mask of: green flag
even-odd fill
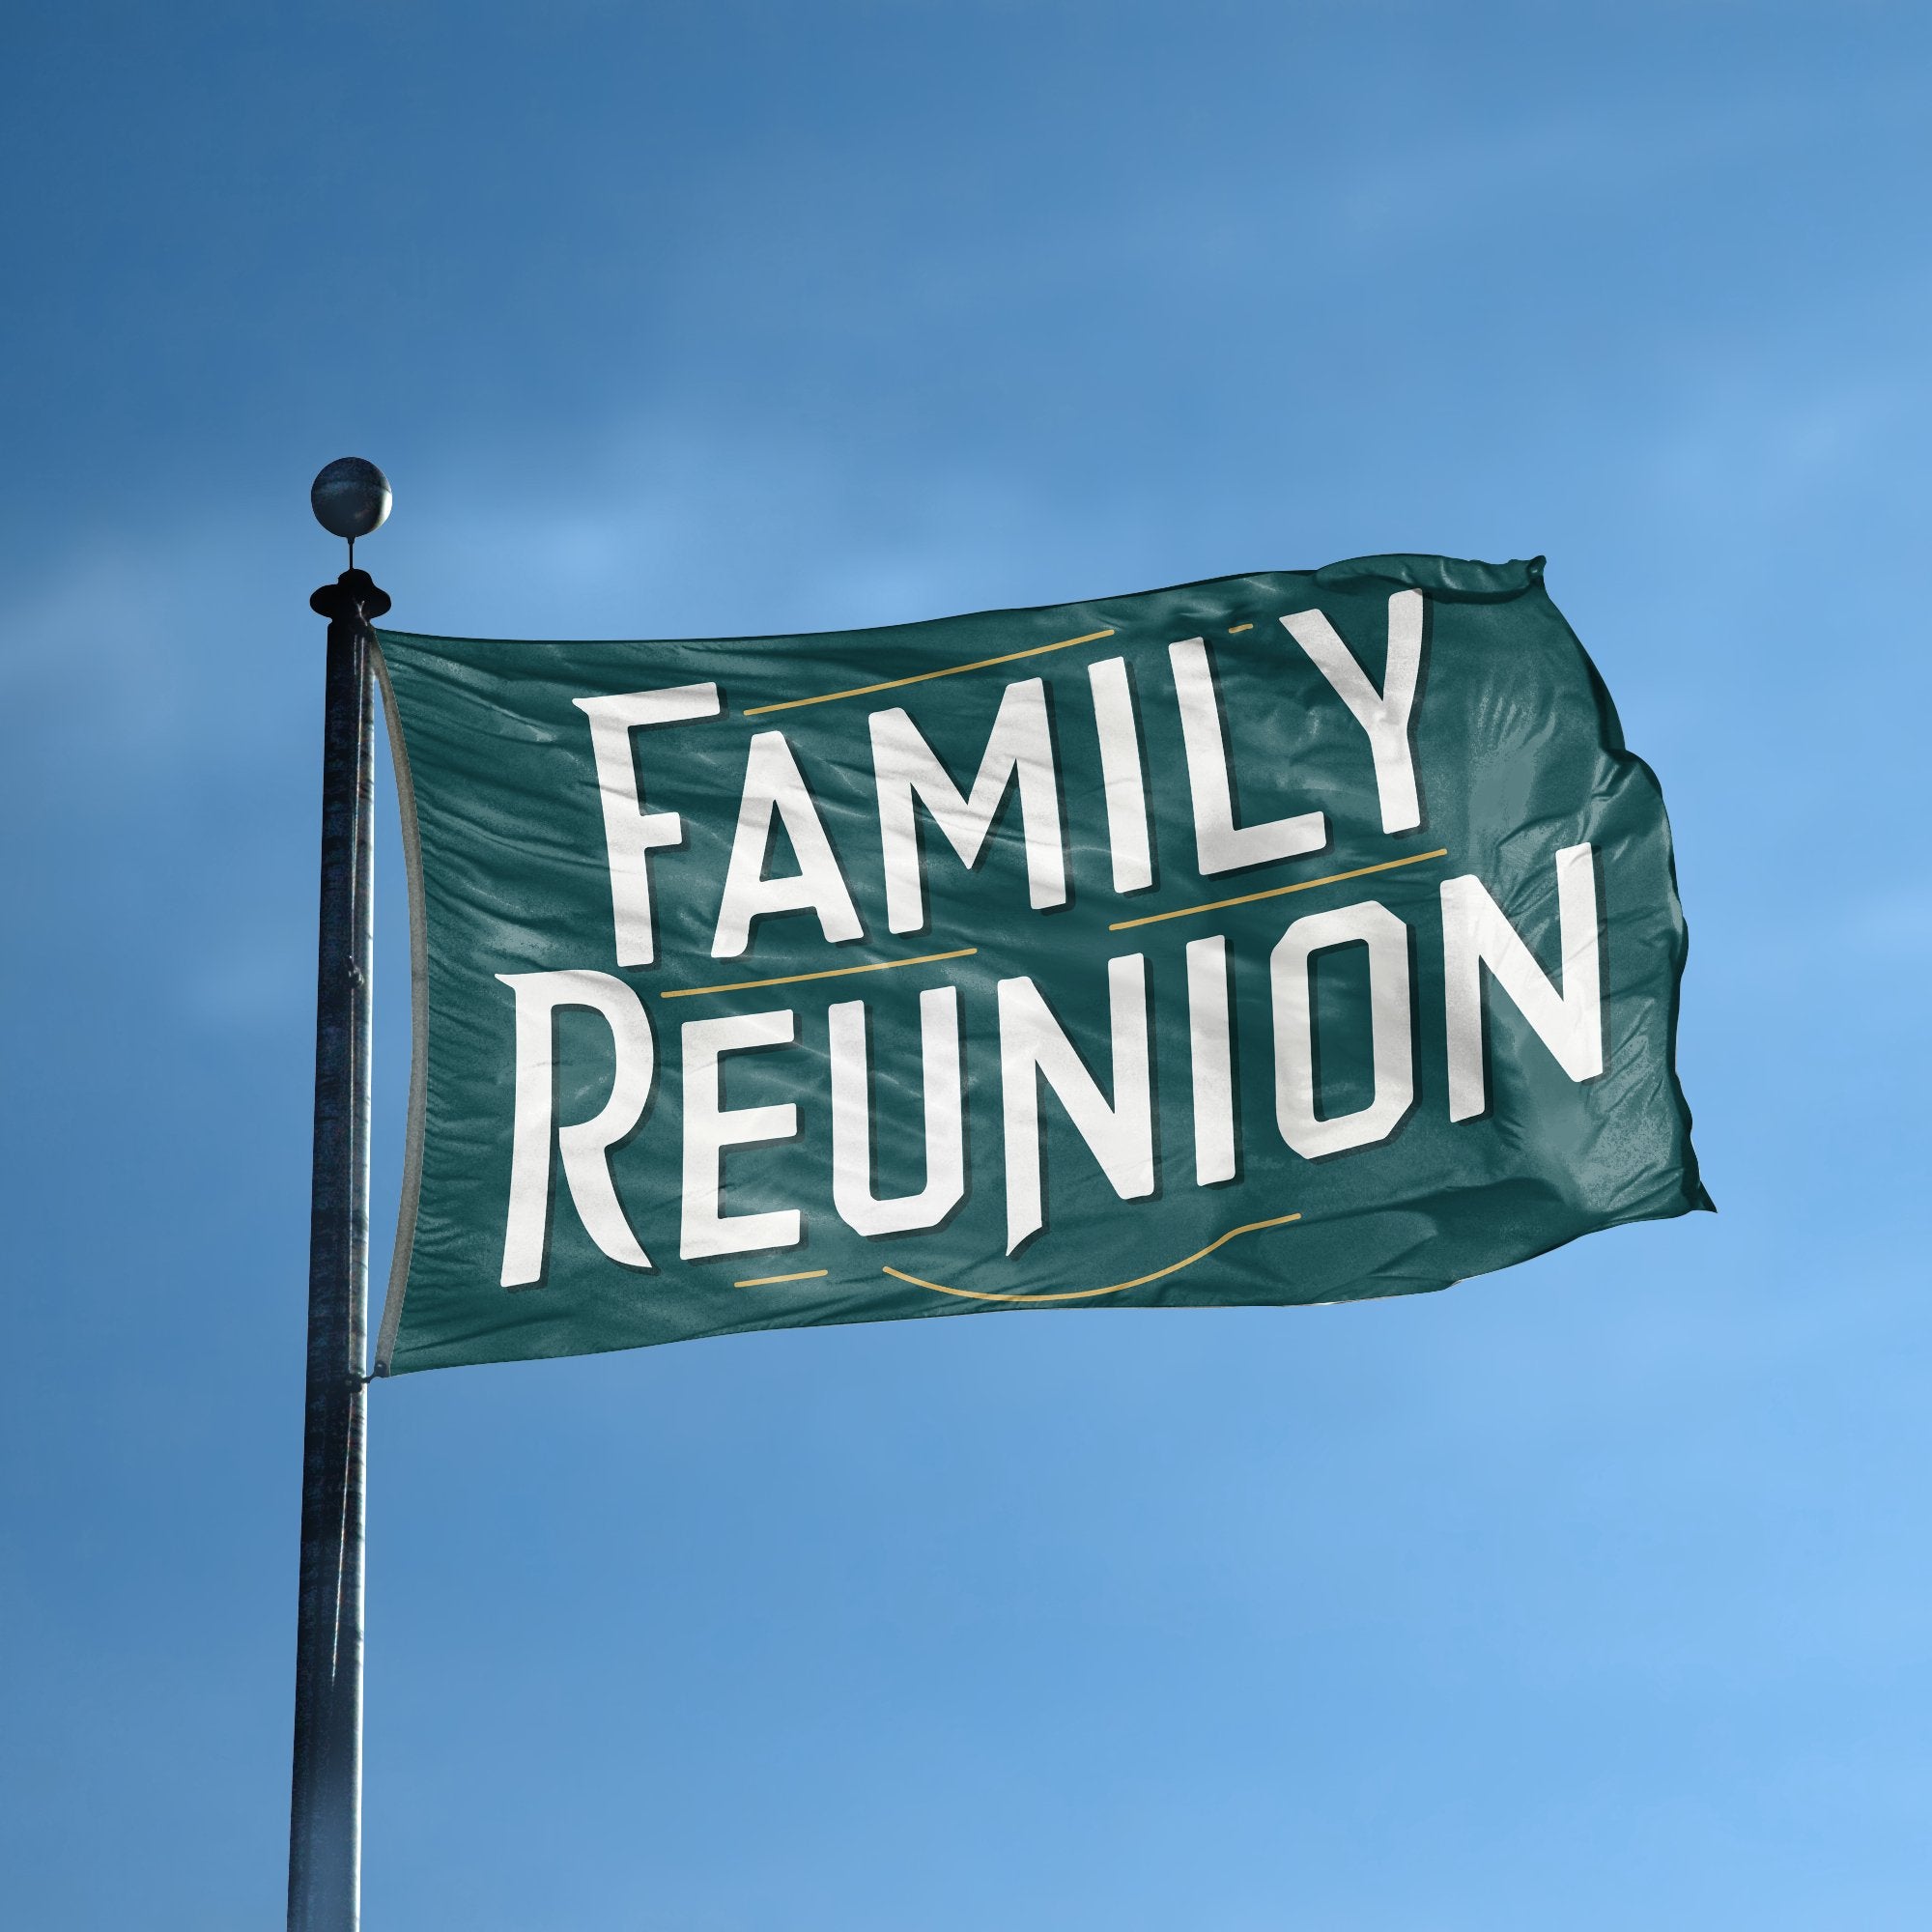
[[[405,1199],[378,1360],[383,1372],[606,1350],[761,1328],[1019,1310],[1315,1303],[1436,1289],[1614,1224],[1705,1208],[1672,1055],[1685,936],[1659,785],[1624,745],[1609,696],[1530,564],[1388,555],[1070,605],[855,632],[737,639],[565,643],[380,636],[412,875],[416,1047]]]

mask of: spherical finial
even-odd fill
[[[388,479],[376,465],[358,457],[344,457],[327,464],[315,477],[311,490],[311,504],[317,520],[330,534],[353,541],[375,530],[387,519],[393,499]]]

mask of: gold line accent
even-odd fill
[[[1012,1294],[962,1290],[940,1285],[885,1265],[882,1272],[907,1283],[957,1297],[995,1302],[1045,1303],[1095,1297],[1135,1288],[1186,1268],[1238,1236],[1296,1222],[1302,1217],[1298,1212],[1236,1227],[1185,1259],[1137,1278],[1111,1286],[1088,1290],[1033,1294]]]
[[[758,1286],[774,1285],[823,1277],[829,1273],[828,1269],[821,1268],[765,1277],[753,1278],[733,1282],[732,1287],[741,1289]]]
[[[742,715],[749,717],[873,694],[904,686],[987,668],[1096,640],[1116,635],[1113,629],[1107,629],[1041,646],[1033,647],[986,659],[842,691],[746,708]]]
[[[1248,631],[1254,628],[1253,622],[1249,622],[1231,627],[1229,634],[1233,635]]]
[[[1448,856],[1448,847],[1379,863],[1320,878],[1297,882],[1208,903],[1180,908],[1110,923],[1108,930],[1116,931],[1211,911],[1219,910],[1350,880]]]
[[[969,947],[961,949],[903,959],[882,961],[742,981],[675,989],[662,989],[658,996],[665,999],[739,991],[920,965],[954,959],[976,953],[979,948]]]

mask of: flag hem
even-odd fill
[[[421,1186],[427,1083],[427,927],[419,828],[407,743],[379,633],[372,658],[381,691],[395,777],[405,860],[410,928],[412,1061],[405,1144],[405,1160],[391,1262],[374,1364],[375,1375],[387,1377],[398,1338],[414,1241]]]

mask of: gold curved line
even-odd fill
[[[885,1265],[883,1272],[904,1282],[952,1296],[985,1301],[1039,1303],[1096,1297],[1135,1288],[1186,1268],[1238,1236],[1299,1221],[1299,1212],[1235,1227],[1187,1258],[1137,1278],[1103,1288],[1032,1294],[1015,1294],[963,1290],[937,1284]]]

